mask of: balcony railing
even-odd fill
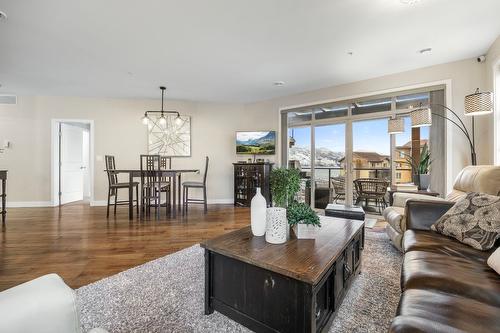
[[[330,180],[336,177],[341,177],[345,176],[345,169],[342,167],[321,167],[315,167],[315,180],[317,184],[328,183],[328,187],[331,188],[332,184]],[[353,168],[354,175],[355,175],[354,179],[361,178],[391,179],[391,168],[363,167],[359,168]],[[304,167],[300,170],[304,173],[302,177],[310,180],[311,168],[304,168]],[[411,174],[411,168],[396,168],[396,171],[404,172],[408,172]],[[368,171],[366,175],[359,174],[364,171]]]

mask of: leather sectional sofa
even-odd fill
[[[462,198],[469,192],[479,192],[494,195],[500,195],[500,166],[483,165],[481,166],[467,166],[458,174],[454,182],[452,191],[443,199],[438,197],[435,198],[425,195],[413,193],[406,193],[396,192],[393,196],[393,205],[385,209],[383,213],[385,219],[388,223],[386,229],[386,231],[393,245],[401,251],[403,251],[403,233],[407,230],[406,211],[406,200],[441,201],[450,201],[455,202]]]
[[[406,204],[406,216],[408,230],[404,233],[403,248],[405,253],[401,277],[401,285],[402,293],[396,317],[394,318],[390,328],[390,333],[427,332],[500,332],[500,276],[487,265],[487,259],[494,250],[483,252],[441,235],[430,230],[430,226],[452,206],[454,202],[418,201],[409,200]]]

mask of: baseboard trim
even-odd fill
[[[208,202],[209,205],[222,204],[233,204],[234,202],[235,201],[231,198],[229,199],[209,199]],[[107,201],[103,200],[95,200],[90,202],[90,206],[105,206],[107,205]]]
[[[7,202],[7,208],[28,208],[55,207],[58,205],[54,205],[52,201],[20,201],[16,202]],[[225,204],[233,204],[235,200],[231,199],[212,199],[208,200],[208,205]],[[96,207],[103,206],[107,206],[107,200],[95,200],[90,202],[90,206]]]
[[[207,201],[207,204],[232,204],[234,203],[234,199],[230,198],[231,199],[211,199]]]
[[[95,200],[90,202],[90,206],[97,206],[95,207],[101,206],[105,206],[107,205],[107,201],[105,200]]]
[[[6,206],[8,208],[26,208],[45,207],[54,207],[52,201],[26,201],[12,202],[7,201]]]

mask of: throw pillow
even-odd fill
[[[491,254],[487,260],[487,264],[500,275],[500,247],[499,247]]]
[[[479,250],[489,250],[494,246],[495,242],[500,236],[500,197],[481,193],[472,192],[466,195],[466,197],[460,200],[451,208],[437,221],[431,227],[431,229],[444,235],[452,237],[463,243]]]

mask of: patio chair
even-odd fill
[[[374,201],[376,206],[381,214],[383,208],[387,208],[387,203],[385,198],[388,187],[390,183],[386,180],[370,178],[361,178],[354,181],[354,182],[357,193],[356,205],[357,204],[364,200],[366,206],[368,206],[369,201]]]
[[[343,177],[334,177],[330,180],[332,186],[334,190],[333,196],[334,196],[331,201],[337,203],[338,199],[345,200],[345,178]]]

